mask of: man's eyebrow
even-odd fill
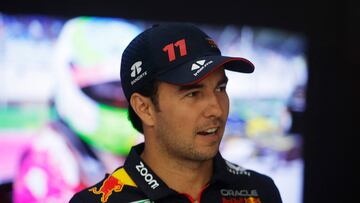
[[[190,85],[180,86],[178,88],[179,91],[187,91],[189,90],[202,88],[205,86],[202,84],[194,84]]]
[[[202,88],[205,86],[202,84],[194,84],[190,85],[180,86],[178,88],[179,91],[187,91],[189,90]],[[226,84],[228,81],[228,79],[225,75],[217,84],[217,86],[224,84]]]

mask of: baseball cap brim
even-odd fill
[[[157,78],[161,81],[166,82],[177,85],[185,86],[197,83],[204,79],[214,71],[221,67],[223,67],[228,70],[244,73],[252,73],[254,70],[254,65],[248,60],[244,58],[237,57],[217,56],[205,56],[190,61],[184,64],[163,73],[159,74]]]

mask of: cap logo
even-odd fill
[[[176,58],[175,52],[175,48],[173,47],[177,47],[179,49],[180,55],[181,56],[186,56],[187,54],[186,43],[185,39],[181,39],[174,43],[171,43],[163,47],[163,51],[167,53],[168,54],[168,58],[169,62],[171,62],[175,60]]]
[[[142,73],[141,74],[142,69],[141,64],[142,66],[142,61],[138,61],[134,63],[131,67],[131,71],[132,71],[130,75],[133,79],[134,78],[131,82],[131,85],[135,85],[134,84],[145,76],[147,75],[147,71],[146,71]]]
[[[209,38],[206,38],[207,41],[210,46],[214,48],[218,48],[218,47],[213,39]]]
[[[194,72],[193,75],[196,76],[206,67],[210,64],[214,62],[212,61],[205,62],[207,61],[205,60],[200,60],[196,61],[196,62],[192,64],[191,71],[195,71],[196,70],[195,74]]]
[[[131,78],[132,76],[133,78],[138,75],[141,71],[142,70],[141,65],[142,65],[142,61],[138,61],[134,63],[131,67],[131,72],[132,70],[131,74]]]
[[[203,64],[204,66],[205,60],[198,60],[200,61],[196,61],[193,65],[192,63],[192,67],[191,70],[193,70],[191,71],[196,70],[202,67]]]

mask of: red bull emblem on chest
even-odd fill
[[[100,194],[102,195],[101,200],[102,203],[107,202],[108,198],[109,198],[113,191],[116,192],[120,192],[123,188],[124,184],[115,177],[111,175],[109,177],[105,179],[101,187],[98,189],[95,187],[89,189],[90,192],[92,192],[97,195]]]

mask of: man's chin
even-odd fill
[[[210,151],[209,150],[205,151],[199,151],[193,155],[195,156],[191,157],[194,159],[192,160],[199,161],[206,161],[210,160],[214,158],[218,152],[218,149],[214,149]]]

